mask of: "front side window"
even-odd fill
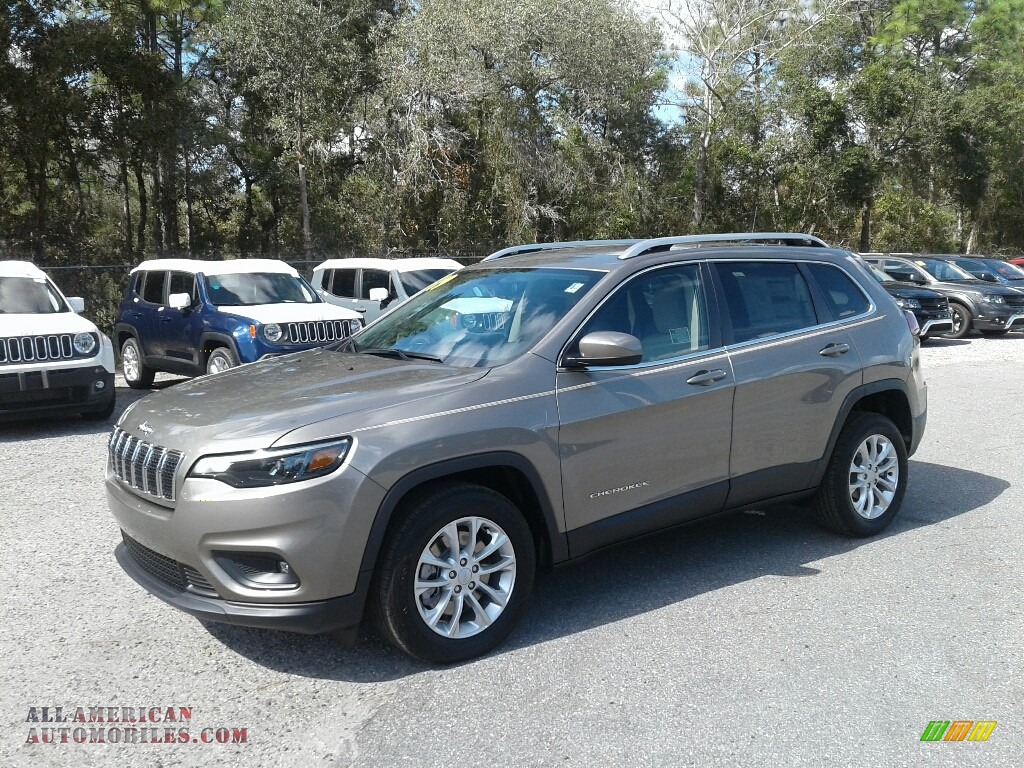
[[[836,320],[844,319],[865,313],[870,307],[870,301],[849,276],[837,267],[825,264],[810,264],[808,267],[825,298],[827,304]]]
[[[421,292],[352,338],[347,348],[359,352],[414,356],[436,360],[453,366],[490,367],[507,362],[529,351],[597,282],[605,273],[590,270],[527,268],[463,270]]]
[[[383,288],[387,290],[389,295],[391,295],[390,276],[388,272],[380,270],[363,269],[362,272],[361,289],[359,298],[368,300],[370,297],[370,289]]]
[[[315,303],[317,300],[311,287],[299,277],[285,273],[237,273],[205,276],[208,296],[213,304],[219,306],[244,306],[281,303]]]
[[[685,265],[654,270],[636,277],[620,288],[606,301],[582,329],[580,336],[597,331],[615,331],[629,334],[640,340],[643,352],[642,362],[665,360],[708,349],[709,345],[708,317],[700,270],[697,265]]]
[[[811,327],[818,322],[807,283],[794,263],[756,262],[730,262],[716,263],[716,269],[724,291],[724,296],[732,326],[735,343],[767,337]]]
[[[45,277],[22,277],[6,276],[0,278],[0,314],[50,314],[70,311],[52,284]]]

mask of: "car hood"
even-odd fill
[[[1013,288],[981,280],[974,279],[955,282],[939,282],[929,285],[928,287],[945,291],[957,291],[975,293],[990,295],[1019,295],[1020,291]]]
[[[218,311],[252,320],[259,324],[301,322],[325,320],[346,320],[359,319],[363,316],[355,311],[324,302],[315,303],[286,303],[244,306],[227,305],[218,307]]]
[[[200,377],[148,395],[125,413],[119,426],[142,440],[189,453],[229,452],[270,446],[274,441],[294,429],[352,413],[369,412],[430,397],[477,380],[487,373],[486,369],[452,367],[430,362],[406,361],[365,354],[342,353],[328,349],[317,349],[242,365],[219,374]]]
[[[97,332],[96,326],[90,321],[74,312],[60,312],[62,313],[18,314],[0,314],[0,337],[13,336],[63,334],[75,334],[83,332]]]
[[[885,290],[892,295],[902,298],[941,298],[942,294],[932,290],[925,288],[913,283],[897,281],[882,283]]]

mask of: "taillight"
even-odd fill
[[[904,315],[909,329],[912,335],[916,337],[920,336],[921,329],[916,317],[910,310],[903,310]]]

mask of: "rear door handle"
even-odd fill
[[[724,378],[728,375],[726,371],[719,369],[713,370],[701,370],[686,380],[688,384],[695,385],[700,385],[707,386]]]
[[[849,345],[842,343],[830,343],[820,350],[819,354],[823,356],[833,357],[837,357],[846,353],[850,350]]]

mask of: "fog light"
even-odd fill
[[[280,559],[280,555],[275,556],[269,553],[245,553],[220,551],[214,553],[215,562],[235,581],[244,587],[251,589],[275,590],[294,589],[300,585],[300,581],[287,562]]]
[[[99,380],[94,383],[94,387],[95,391],[100,392],[105,389],[105,381]]]
[[[278,569],[280,573],[285,574],[290,573],[290,566],[287,562],[283,561],[278,561]]]

